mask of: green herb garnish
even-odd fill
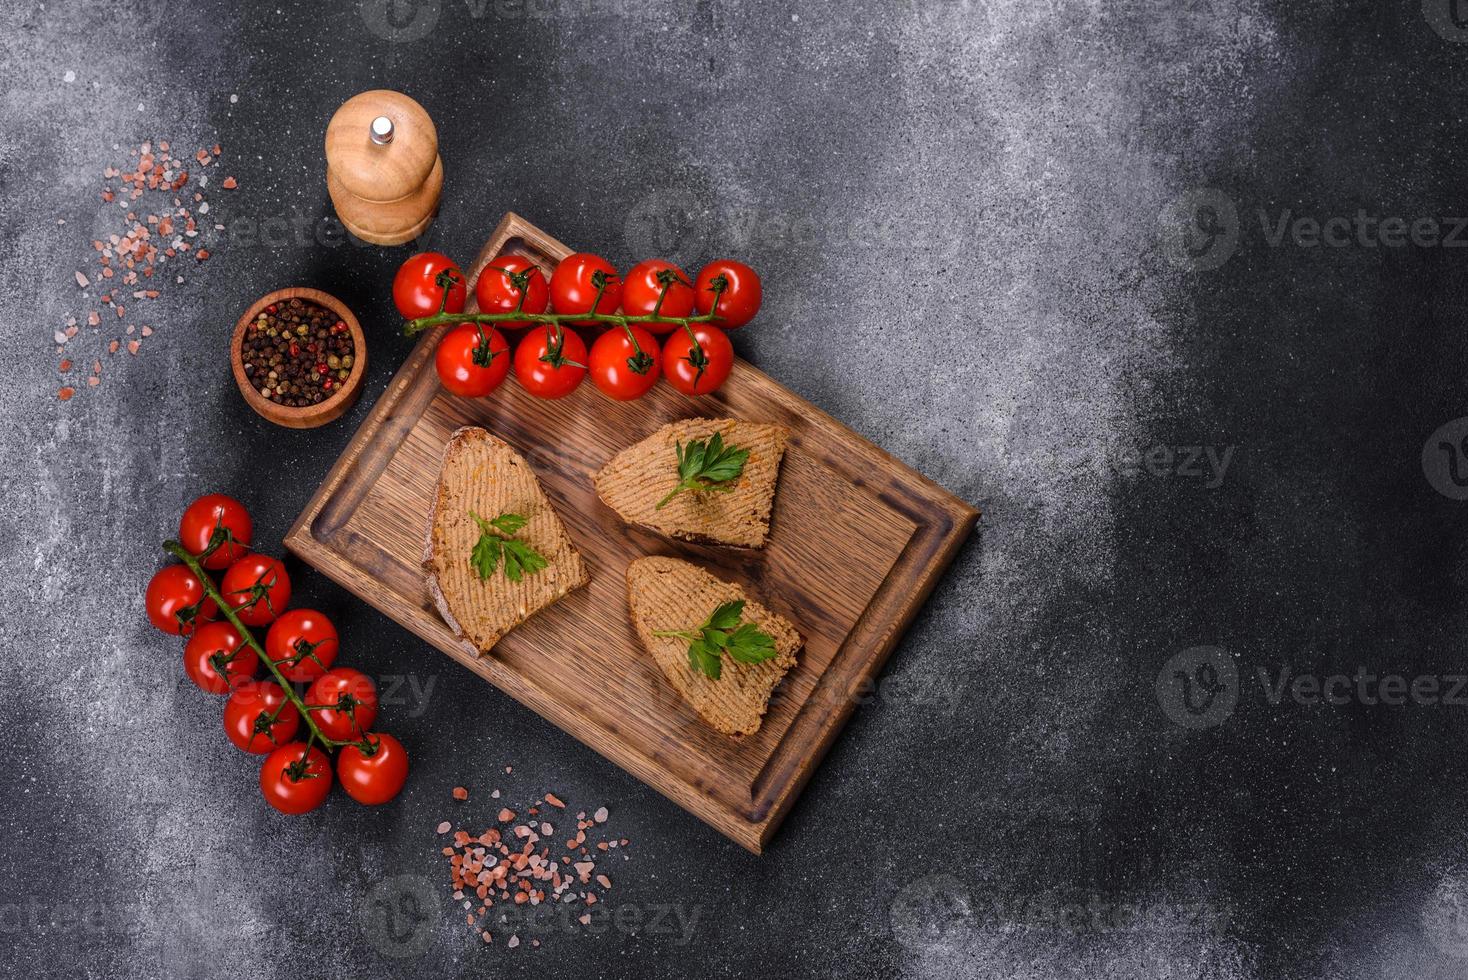
[[[481,536],[471,552],[470,563],[482,580],[487,580],[493,575],[502,557],[505,575],[511,582],[519,583],[525,574],[532,574],[549,566],[547,560],[528,545],[512,536],[525,526],[528,518],[512,513],[506,513],[487,521],[471,510],[470,515],[481,529]]]
[[[777,652],[773,638],[752,623],[740,621],[746,602],[741,599],[725,603],[717,607],[699,629],[688,631],[654,631],[653,636],[682,638],[689,642],[688,654],[690,668],[714,680],[721,679],[721,655],[726,652],[736,661],[747,664],[758,664],[775,656]]]
[[[729,492],[734,489],[733,482],[742,474],[750,450],[724,445],[721,433],[716,433],[707,442],[692,439],[685,448],[681,442],[676,443],[679,483],[669,494],[656,504],[655,509],[661,509],[679,494],[688,491],[708,491]]]

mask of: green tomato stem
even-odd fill
[[[237,631],[245,643],[256,652],[260,661],[264,663],[307,724],[311,735],[332,750],[355,742],[330,740],[320,730],[303,700],[296,693],[290,681],[255,638],[251,630],[240,618],[235,610],[223,597],[197,558],[188,552],[179,542],[170,540],[164,543],[164,550],[182,561],[195,575],[203,586],[206,596],[215,602],[220,611]]]

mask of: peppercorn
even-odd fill
[[[354,341],[344,322],[323,307],[309,301],[293,300],[269,305],[248,326],[240,349],[244,372],[261,396],[286,407],[303,407],[319,403],[332,396],[349,378],[355,359]]]

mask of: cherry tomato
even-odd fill
[[[341,667],[329,670],[315,680],[308,689],[305,699],[308,708],[317,705],[334,705],[338,707],[312,712],[317,726],[327,738],[340,741],[361,739],[376,719],[378,704],[376,688],[371,679],[361,672],[351,668]]]
[[[410,320],[438,314],[443,297],[443,287],[436,282],[439,273],[446,272],[457,279],[449,288],[445,312],[458,313],[464,310],[467,290],[462,270],[446,256],[435,252],[424,252],[407,259],[400,267],[395,276],[392,289],[394,302],[400,314]]]
[[[691,316],[694,305],[694,293],[688,277],[676,265],[661,259],[650,259],[637,264],[627,274],[622,297],[623,312],[629,316],[651,315],[655,312],[681,318]],[[654,321],[641,324],[654,333],[663,334],[675,328],[677,323]]]
[[[386,733],[371,733],[364,739],[374,750],[368,755],[356,743],[341,748],[337,762],[338,777],[345,791],[357,802],[369,805],[386,803],[397,795],[405,783],[409,766],[406,750],[396,738]]]
[[[652,388],[660,373],[660,352],[657,339],[640,325],[632,324],[630,328],[636,339],[636,348],[622,328],[610,328],[594,342],[590,351],[589,372],[593,382],[603,393],[616,400],[630,400],[638,398]]]
[[[218,548],[201,564],[207,569],[223,569],[248,552],[253,530],[252,520],[243,505],[225,494],[207,494],[194,501],[184,512],[180,522],[179,541],[189,553],[198,556],[208,549],[213,534],[218,528],[229,532],[232,540],[222,541]]]
[[[573,253],[561,261],[553,272],[549,285],[551,307],[557,314],[576,314],[592,312],[592,305],[595,301],[597,314],[614,314],[623,298],[623,286],[613,266],[601,257],[588,253]],[[596,301],[601,282],[605,284],[600,301]],[[598,321],[583,321],[586,325]]]
[[[223,727],[230,741],[243,751],[253,754],[263,754],[287,742],[295,735],[300,723],[299,710],[288,700],[283,688],[271,681],[245,681],[238,685],[225,704],[223,715]]]
[[[328,758],[319,748],[300,742],[292,742],[273,750],[265,760],[260,771],[260,784],[262,793],[271,806],[283,813],[293,815],[303,814],[315,809],[326,799],[332,785],[332,774]]]
[[[218,609],[214,601],[206,598],[203,584],[186,565],[174,564],[160,569],[151,579],[145,592],[145,606],[148,618],[155,627],[169,634],[188,636],[197,624],[211,620],[217,615]]]
[[[759,277],[748,265],[732,260],[717,260],[706,265],[699,273],[694,289],[696,309],[700,315],[708,314],[714,303],[716,281],[723,279],[723,290],[717,292],[717,308],[712,311],[722,318],[711,323],[722,329],[735,329],[749,322],[759,310],[762,299],[762,285]]]
[[[291,592],[290,579],[282,563],[276,559],[256,553],[250,553],[233,563],[224,574],[220,590],[227,602],[234,607],[241,621],[250,626],[261,626],[269,624],[287,608]]]
[[[565,328],[559,331],[560,341],[557,340],[557,329],[550,325],[533,327],[519,342],[514,355],[514,367],[517,378],[525,389],[538,397],[549,399],[561,398],[573,392],[586,374],[587,352],[584,342],[574,331]]]
[[[238,631],[229,622],[217,621],[205,624],[187,641],[184,651],[184,663],[186,674],[202,690],[208,693],[222,695],[230,693],[237,683],[253,678],[259,665],[258,657],[253,648],[245,644]]]
[[[463,397],[481,397],[487,395],[501,383],[508,373],[512,357],[507,342],[500,332],[487,324],[462,323],[448,331],[440,341],[435,356],[435,366],[442,385],[451,393]]]
[[[686,330],[681,329],[669,336],[663,349],[663,364],[668,381],[679,391],[691,396],[709,394],[722,386],[732,370],[734,354],[732,344],[722,330],[703,324],[695,324],[692,328],[702,349],[701,357],[695,350]]]
[[[524,256],[508,254],[496,258],[482,271],[476,284],[475,295],[480,312],[495,314],[521,311],[529,313],[543,313],[547,308],[549,292],[544,275],[536,265]],[[519,329],[530,325],[531,321],[498,321],[495,325],[502,329]],[[520,305],[523,290],[524,304]]]
[[[339,639],[337,629],[323,613],[309,609],[295,609],[284,612],[271,626],[266,637],[265,645],[266,654],[282,671],[290,681],[298,683],[310,682],[320,677],[330,668],[338,653]]]

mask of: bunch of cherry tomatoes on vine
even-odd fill
[[[733,368],[734,349],[725,331],[743,326],[755,316],[763,299],[760,278],[750,267],[734,260],[711,261],[692,279],[671,262],[654,258],[638,263],[623,278],[607,260],[591,253],[575,253],[560,261],[549,280],[529,258],[505,253],[486,264],[473,288],[479,313],[463,314],[468,294],[464,272],[445,255],[429,251],[409,258],[398,270],[393,285],[393,301],[412,333],[442,324],[453,324],[439,342],[434,361],[442,384],[451,394],[480,398],[497,388],[513,368],[517,381],[532,395],[553,400],[571,394],[589,374],[593,384],[611,399],[625,401],[642,397],[664,375],[675,389],[691,397],[717,391]],[[568,328],[604,328],[588,347],[580,332]],[[511,353],[504,331],[526,330]],[[555,319],[516,319],[521,314]]]
[[[147,587],[145,601],[149,621],[163,632],[185,637],[184,664],[186,675],[205,693],[226,696],[222,720],[227,739],[246,753],[265,756],[258,780],[265,799],[279,811],[294,815],[311,811],[325,800],[333,781],[328,753],[337,749],[336,774],[347,794],[362,804],[382,804],[396,796],[408,777],[408,753],[393,735],[372,730],[379,706],[375,683],[359,670],[333,665],[339,649],[338,630],[324,614],[311,609],[288,609],[292,583],[281,561],[249,550],[254,524],[243,504],[223,494],[208,494],[194,501],[181,516],[178,541],[164,547],[182,561],[159,569]],[[263,646],[252,635],[251,628],[268,627]],[[263,662],[271,679],[256,679]],[[217,586],[208,572],[223,573]]]

